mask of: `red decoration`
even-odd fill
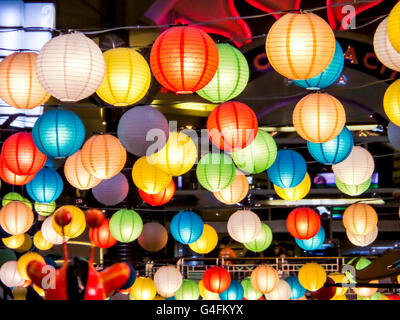
[[[322,300],[329,300],[335,296],[336,292],[336,287],[334,286],[326,286],[324,285],[323,287],[316,291],[312,292],[312,294],[315,299]],[[325,284],[335,284],[335,281],[331,278],[329,277],[328,276]]]
[[[150,63],[153,74],[159,83],[164,87],[171,91],[178,93],[192,93],[201,89],[211,81],[218,67],[219,59],[217,47],[209,35],[203,31],[199,29],[191,27],[173,27],[163,32],[154,43],[151,50]]]
[[[55,222],[60,226],[64,226],[68,225],[71,221],[72,219],[72,215],[70,211],[66,209],[61,208],[55,212]]]
[[[31,175],[18,175],[9,170],[5,164],[5,163],[2,156],[0,156],[0,179],[9,184],[14,185],[24,185],[31,181],[34,178],[35,174]]]
[[[101,225],[99,227],[95,228],[90,228],[89,231],[89,237],[91,242],[95,245],[100,248],[109,248],[113,246],[117,241],[112,235],[110,231],[109,224],[109,220],[105,219]]]
[[[209,267],[203,275],[202,281],[204,286],[207,290],[212,292],[215,293],[220,293],[228,289],[229,286],[231,282],[231,278],[229,272],[225,269],[221,267]]]
[[[9,170],[18,175],[32,175],[37,173],[44,165],[47,158],[35,145],[31,133],[23,132],[18,132],[7,138],[4,143],[1,151],[4,163]]]
[[[253,110],[245,104],[238,102],[230,101],[221,104],[212,111],[209,116],[207,122],[207,130],[211,141],[222,150],[231,151],[236,151],[244,148],[252,142],[257,134],[258,128],[258,123],[257,118]]]
[[[294,237],[300,240],[304,240],[309,239],[313,237],[317,234],[319,230],[321,225],[320,216],[313,210],[309,208],[306,207],[302,208],[297,208],[290,212],[287,218],[286,223],[287,228],[290,234]]]
[[[387,296],[389,300],[400,300],[400,296],[397,294],[391,294]]]
[[[270,13],[272,13],[275,18],[279,19],[281,15],[274,12],[293,10],[298,10],[300,5],[301,0],[284,0],[286,1],[278,0],[244,0],[247,2],[251,5],[263,11]]]
[[[175,184],[172,178],[170,183],[165,189],[158,193],[154,194],[149,194],[139,189],[139,192],[140,196],[143,200],[144,201],[152,206],[160,206],[165,204],[169,202],[173,196],[175,192]]]
[[[103,224],[103,223],[105,219],[104,215],[101,210],[95,209],[90,209],[85,212],[85,217],[87,225],[92,228],[96,228]]]

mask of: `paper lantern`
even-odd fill
[[[189,244],[193,243],[198,240],[201,236],[204,229],[204,225],[203,221],[200,216],[195,213],[191,211],[181,211],[173,217],[170,224],[170,231],[174,239],[179,242],[183,244]]]
[[[298,246],[304,250],[309,251],[317,250],[320,249],[325,240],[325,232],[322,226],[321,226],[317,234],[311,238],[310,239],[300,240],[296,238],[295,239],[296,242]]]
[[[369,234],[374,231],[377,225],[378,219],[377,214],[373,207],[367,204],[361,203],[356,203],[351,205],[344,211],[343,218],[343,223],[346,230],[355,235],[359,235],[360,236]]]
[[[329,300],[347,300],[347,297],[344,295],[335,295],[334,297]]]
[[[214,228],[207,224],[204,224],[204,226],[202,234],[200,238],[194,242],[189,244],[190,249],[195,252],[199,254],[205,254],[209,253],[213,250],[214,250],[217,245],[218,241],[218,235]]]
[[[250,279],[250,277],[247,278],[241,281],[241,284],[244,290],[244,299],[251,300],[257,300],[263,296],[263,293],[256,290],[252,285]]]
[[[277,154],[277,146],[275,141],[270,134],[262,130],[258,130],[255,138],[249,145],[242,149],[236,151],[232,153],[232,158],[237,167],[242,170],[246,172],[254,174],[263,172],[269,168],[274,162],[276,158]]]
[[[336,292],[336,287],[332,286],[326,286],[329,285],[335,284],[335,281],[329,277],[327,277],[326,281],[323,287],[322,287],[316,291],[312,292],[313,297],[318,300],[330,300],[335,296]]]
[[[204,273],[202,279],[204,287],[209,291],[216,293],[220,293],[226,290],[227,290],[230,285],[231,279],[230,275],[228,271],[222,267],[214,266],[208,268],[207,269]]]
[[[398,52],[400,52],[400,42],[398,38],[398,31],[400,27],[399,25],[400,13],[400,5],[397,3],[392,9],[388,17],[387,29],[386,27],[388,37],[394,49]]]
[[[343,273],[342,273],[336,272],[338,273],[333,273],[329,274],[329,278],[331,278],[337,284],[343,283],[348,284],[349,282],[349,281]],[[348,291],[348,287],[336,287],[336,292],[334,297],[340,297],[344,296],[347,291]]]
[[[295,80],[308,79],[315,77],[325,70],[331,62],[335,51],[335,37],[328,23],[320,17],[312,13],[288,13],[283,16],[273,24],[268,33],[266,41],[266,51],[269,62],[276,71],[287,78]]]
[[[174,297],[175,295],[175,300],[198,300],[200,295],[199,287],[195,281],[187,279],[183,279],[182,283],[179,289],[175,292]]]
[[[47,241],[43,236],[41,230],[40,230],[36,232],[33,239],[33,242],[36,248],[43,251],[51,249],[53,246],[53,244]]]
[[[205,300],[219,300],[219,294],[210,291],[205,288],[202,280],[200,280],[198,284],[200,294],[204,301]]]
[[[391,122],[390,121],[387,127],[387,135],[390,143],[396,150],[400,150],[400,127]]]
[[[17,261],[7,261],[1,266],[0,271],[0,280],[8,287],[19,287],[23,285],[25,281],[25,279],[21,277],[17,270]]]
[[[247,196],[249,189],[249,184],[246,176],[238,170],[236,170],[236,176],[232,184],[228,187],[224,189],[219,191],[213,192],[213,194],[217,200],[225,204],[230,205],[235,204],[243,200]]]
[[[178,269],[174,266],[162,266],[155,272],[154,277],[154,283],[157,289],[158,294],[164,297],[172,297],[177,290],[179,289],[182,284],[182,279],[183,281],[182,275]]]
[[[126,161],[126,151],[117,138],[108,134],[102,135],[94,135],[85,142],[81,150],[81,156],[82,164],[89,174],[99,179],[108,179],[114,176],[123,169]]]
[[[264,265],[262,265],[257,267],[252,271],[250,279],[252,287],[260,292],[264,293],[268,293],[272,291],[277,287],[279,280],[278,272],[274,268]]]
[[[349,241],[356,246],[360,247],[364,247],[369,245],[373,243],[376,239],[378,234],[378,229],[376,226],[373,231],[367,234],[363,235],[355,235],[350,232],[346,230],[346,234]]]
[[[352,185],[357,185],[361,184],[367,180],[371,177],[374,171],[375,166],[373,157],[367,150],[363,148],[358,146],[354,146],[349,156],[343,161],[337,164],[332,165],[332,169],[335,175],[335,177],[344,183]]]
[[[63,235],[69,238],[76,238],[82,234],[86,227],[86,221],[84,212],[79,208],[75,206],[71,205],[65,205],[56,210],[52,217],[52,224],[53,228],[58,235]],[[72,218],[70,222],[62,228],[61,226],[57,224],[56,219],[57,214],[65,210],[69,211]]]
[[[51,158],[64,158],[72,155],[79,150],[83,143],[85,138],[85,128],[79,117],[74,113],[68,110],[60,109],[56,109],[47,111],[40,116],[35,123],[32,130],[32,136],[35,144],[42,153]]]
[[[346,115],[343,105],[334,97],[326,93],[313,93],[304,97],[297,103],[292,115],[293,125],[295,128],[297,133],[305,140],[315,143],[322,143],[333,139],[338,136],[343,129],[346,121]]]
[[[184,174],[192,168],[197,159],[197,147],[190,137],[182,132],[171,132],[165,146],[157,152],[147,157],[149,163],[157,167],[166,173],[173,176],[179,176]]]
[[[0,98],[7,104],[19,109],[31,109],[41,105],[47,101],[50,96],[43,88],[39,82],[36,73],[36,64],[37,54],[33,52],[16,52],[2,59],[0,66],[0,81],[3,84],[0,89]]]
[[[63,102],[75,102],[83,99],[93,94],[103,81],[105,70],[104,58],[100,49],[95,42],[87,37],[83,33],[75,32],[74,33],[64,34],[53,38],[42,47],[36,61],[36,69],[38,78],[43,88],[53,96]]]
[[[322,287],[326,281],[327,277],[326,272],[322,266],[316,263],[306,263],[299,269],[298,278],[301,285],[306,289],[310,291],[316,291]]]
[[[129,184],[127,179],[124,174],[120,172],[111,178],[103,180],[96,186],[92,190],[93,195],[96,200],[101,203],[107,206],[114,206],[123,201],[124,201],[128,194],[129,190]]]
[[[344,193],[351,196],[355,196],[359,195],[363,193],[367,190],[369,189],[371,182],[371,178],[370,178],[364,182],[359,185],[352,185],[346,184],[340,181],[339,179],[335,178],[336,185],[339,190]]]
[[[2,241],[6,247],[12,249],[16,249],[20,247],[24,244],[25,239],[25,235],[23,232],[22,234],[16,235],[10,236],[12,237],[2,238]]]
[[[23,202],[24,198],[23,196],[16,192],[8,192],[2,199],[2,205],[3,207],[7,204],[14,201],[19,201]]]
[[[223,190],[230,186],[233,182],[235,178],[236,174],[236,169],[231,158],[223,153],[208,153],[201,158],[197,165],[196,171],[196,175],[199,182],[204,188],[212,192],[217,191]]]
[[[52,218],[52,216],[48,216],[43,222],[40,230],[44,239],[48,242],[53,244],[54,245],[58,245],[63,244],[64,240],[67,241],[68,237],[63,238],[63,237],[56,232],[53,227]]]
[[[304,159],[298,152],[291,150],[280,150],[277,154],[276,160],[272,165],[267,171],[268,176],[272,183],[276,185],[281,188],[292,188],[300,184],[304,179],[307,172],[307,167],[306,163]]]
[[[139,245],[145,250],[151,252],[156,252],[162,250],[166,246],[168,239],[168,232],[164,226],[157,222],[150,222],[143,225],[143,229],[138,239]]]
[[[117,134],[120,141],[127,151],[137,156],[148,156],[161,149],[167,142],[169,135],[169,127],[168,122],[164,115],[161,112],[149,105],[137,106],[129,110],[123,114],[118,123]],[[157,148],[152,149],[154,145],[155,139]]]
[[[306,292],[306,290],[300,283],[297,276],[290,276],[284,279],[290,285],[291,291],[290,299],[293,300],[297,300],[301,298]]]
[[[344,127],[340,134],[331,140],[323,143],[314,143],[307,141],[307,146],[310,153],[313,158],[317,161],[321,163],[326,165],[330,165],[342,162],[348,157],[352,150],[354,144],[352,135],[350,131],[345,127]]]
[[[373,40],[373,45],[376,56],[382,64],[391,69],[396,71],[400,71],[400,55],[393,47],[388,37],[387,27],[388,21],[388,17],[386,17],[378,26],[375,32]]]
[[[267,249],[270,245],[272,241],[273,237],[273,235],[271,230],[267,224],[261,223],[262,226],[260,231],[253,241],[248,242],[244,243],[244,246],[249,250],[255,252],[261,252]]]
[[[132,169],[132,177],[133,181],[137,188],[138,188],[149,194],[155,194],[160,192],[166,188],[169,184],[172,177],[154,165],[149,162],[146,157],[140,157],[135,163]]]
[[[14,185],[24,185],[29,182],[34,178],[35,174],[29,175],[18,175],[13,172],[6,166],[2,155],[0,155],[0,179],[9,184]]]
[[[305,207],[300,207],[302,208],[297,208],[291,211],[287,218],[286,222],[286,226],[290,234],[295,238],[302,240],[310,239],[316,235],[320,229],[321,225],[320,216],[313,210],[309,208]]]
[[[143,201],[152,206],[161,206],[167,203],[171,200],[174,195],[175,191],[175,184],[173,179],[172,178],[168,186],[163,190],[155,194],[149,194],[139,189],[139,194]]]
[[[143,223],[141,218],[137,212],[133,210],[121,209],[113,214],[113,216],[111,217],[109,225],[112,236],[119,242],[131,242],[137,239],[140,235],[142,231],[143,227]]]
[[[8,137],[3,144],[1,151],[2,157],[4,164],[9,170],[18,175],[32,175],[37,173],[44,165],[46,161],[46,157],[35,145],[31,133],[23,132],[18,132]]]
[[[227,223],[227,229],[229,234],[231,238],[239,242],[243,243],[247,243],[255,240],[259,233],[261,232],[262,226],[260,219],[257,214],[249,210],[239,210],[232,214],[229,219]]]
[[[95,228],[90,228],[89,231],[89,236],[91,243],[100,248],[109,248],[116,244],[117,240],[112,236],[109,225],[109,219],[105,219],[100,226],[99,226]]]
[[[222,150],[235,152],[235,151],[240,150],[251,144],[257,135],[258,127],[258,123],[257,118],[253,110],[248,106],[242,103],[233,101],[229,101],[221,104],[212,111],[208,117],[207,122],[207,133],[212,143]]]
[[[311,187],[311,180],[307,172],[306,175],[302,182],[296,186],[292,188],[281,188],[275,185],[274,186],[275,191],[279,197],[285,200],[290,201],[295,201],[299,200],[303,198],[308,194]]]
[[[243,287],[240,282],[239,282],[235,280],[231,280],[229,287],[224,291],[219,294],[221,300],[242,300],[244,296],[244,291]]]
[[[55,210],[56,208],[56,204],[53,200],[53,202],[47,203],[43,203],[35,202],[34,207],[37,213],[42,216],[48,216],[52,214]]]
[[[43,257],[37,253],[33,252],[28,252],[23,255],[18,259],[17,264],[17,270],[21,277],[26,280],[31,280],[27,272],[27,267],[30,262],[34,261],[38,261],[44,263],[45,263],[45,261]]]
[[[3,229],[3,230],[12,235],[18,235],[27,232],[31,227],[34,221],[33,211],[24,203],[19,201],[13,201],[4,206],[0,211],[0,225]]]
[[[33,180],[26,185],[26,189],[29,195],[34,201],[42,203],[49,203],[54,201],[58,199],[61,194],[63,190],[63,182],[61,177],[55,169],[51,168],[43,167],[35,176]]]
[[[399,93],[400,87],[400,81],[396,80],[387,88],[385,94],[384,93],[383,105],[385,113],[391,122],[393,122],[395,125],[400,126],[400,97]]]
[[[265,295],[266,300],[289,300],[289,299],[291,295],[291,288],[290,286],[285,280],[279,279],[278,283],[275,289]]]
[[[131,297],[135,300],[151,300],[156,296],[157,290],[153,280],[149,278],[145,277],[138,277],[135,282],[131,288],[131,292],[130,293]]]
[[[353,290],[358,296],[363,297],[370,297],[372,296],[377,292],[378,288],[368,287],[352,287]],[[379,282],[379,280],[373,280],[368,283],[372,284],[378,284]]]
[[[22,245],[20,247],[16,248],[16,252],[21,253],[29,251],[32,247],[33,246],[33,242],[31,236],[27,233],[25,233],[24,236],[24,241]]]
[[[218,50],[215,44],[209,35],[200,29],[192,27],[172,27],[163,32],[156,40],[152,46],[150,57],[150,63],[152,72],[154,76],[161,85],[171,91],[180,94],[192,93],[201,89],[212,80],[218,68],[219,58]]]
[[[103,53],[105,62],[105,75],[103,81],[96,92],[101,99],[107,103],[116,106],[126,106],[134,104],[143,98],[147,92],[149,88],[151,80],[151,74],[149,66],[143,56],[135,50],[130,48],[113,48]]]

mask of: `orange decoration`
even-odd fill
[[[294,237],[300,240],[304,240],[309,239],[313,237],[317,234],[319,230],[321,225],[320,216],[313,210],[309,208],[306,207],[302,208],[297,208],[291,211],[287,218],[286,222],[287,228],[290,234]]]
[[[216,293],[220,293],[228,289],[229,286],[231,282],[231,278],[229,273],[225,268],[221,267],[214,266],[209,268],[204,272],[202,280],[205,288],[206,289],[211,292]]]
[[[225,204],[230,205],[235,204],[241,201],[245,198],[248,193],[249,189],[249,184],[247,179],[245,175],[238,170],[237,169],[235,179],[232,184],[228,187],[220,191],[213,192],[213,194],[217,200]]]
[[[343,223],[346,230],[355,235],[359,235],[360,236],[369,234],[374,231],[374,230],[377,225],[378,219],[377,214],[373,207],[367,204],[361,203],[356,203],[351,205],[344,211],[343,218]]]
[[[1,209],[0,214],[0,225],[6,232],[10,234],[15,235],[21,234],[27,232],[31,227],[34,221],[34,217],[32,211],[27,204],[19,201],[12,201],[7,204]]]
[[[267,266],[263,265],[256,268],[252,271],[250,280],[253,288],[259,292],[266,294],[272,291],[277,287],[279,280],[278,272],[274,268]]]
[[[9,184],[14,185],[24,185],[31,181],[35,176],[35,174],[29,175],[18,175],[9,170],[5,164],[5,163],[2,156],[0,156],[0,179]]]
[[[152,206],[160,206],[165,204],[169,202],[172,198],[175,192],[175,184],[172,178],[171,181],[167,187],[163,190],[160,192],[153,194],[149,194],[139,189],[139,194],[140,196],[143,200],[144,201]]]
[[[112,235],[110,231],[109,224],[109,220],[105,219],[101,225],[99,227],[95,228],[90,228],[89,231],[89,237],[91,242],[96,246],[100,248],[109,248],[113,246],[117,241]]]

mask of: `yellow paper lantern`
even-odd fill
[[[82,234],[86,227],[86,221],[84,212],[76,206],[69,205],[65,205],[56,210],[52,217],[52,225],[55,232],[62,236],[63,235],[69,238],[75,238]],[[55,221],[55,217],[60,210],[67,210],[72,214],[72,219],[70,223],[63,227],[59,226]],[[62,232],[64,228],[64,233]]]
[[[277,287],[279,280],[278,272],[272,267],[263,265],[256,268],[252,271],[250,279],[252,285],[254,289],[265,294],[273,291]]]
[[[400,126],[400,79],[398,79],[389,86],[386,90],[385,95],[384,93],[383,105],[385,113],[391,122],[393,122],[395,125]]]
[[[302,13],[300,14],[288,13],[275,22],[269,30],[266,41],[266,52],[270,63],[275,70],[282,75],[290,79],[297,80],[310,79],[322,73],[328,66],[333,58],[336,44],[334,35],[332,30],[327,22],[318,16],[312,13]]]
[[[33,244],[31,236],[29,234],[25,233],[24,236],[24,241],[22,245],[20,247],[16,248],[16,251],[19,253],[26,252],[31,249]]]
[[[346,230],[355,235],[361,236],[369,234],[373,232],[377,225],[378,219],[376,211],[370,205],[362,203],[356,203],[351,205],[344,211],[343,218],[343,223]]]
[[[302,182],[298,185],[292,188],[281,188],[275,185],[274,186],[275,191],[279,197],[285,200],[290,201],[295,201],[299,200],[303,198],[308,194],[311,187],[311,181],[309,176],[307,172],[306,175]]]
[[[102,83],[96,92],[103,101],[115,106],[126,106],[131,105],[142,99],[147,92],[149,88],[151,80],[151,73],[148,64],[141,54],[133,49],[127,48],[113,48],[103,53],[105,62],[105,75]]]
[[[37,253],[33,252],[28,252],[23,255],[18,259],[17,264],[17,269],[20,276],[26,280],[31,280],[28,275],[26,269],[28,265],[30,262],[36,260],[45,263],[45,261],[43,257]]]
[[[131,297],[135,300],[151,300],[156,296],[157,292],[157,290],[153,280],[150,278],[144,277],[140,277],[135,280],[135,281],[132,287],[131,288]]]
[[[2,242],[3,242],[5,246],[11,249],[16,249],[22,246],[25,240],[25,235],[23,232],[22,234],[16,235],[10,236],[12,237],[2,238]]]
[[[213,192],[213,194],[217,200],[225,204],[230,205],[235,204],[243,200],[247,196],[249,189],[249,184],[246,176],[238,170],[236,170],[236,176],[232,184],[228,187],[224,189],[219,191]]]
[[[53,244],[47,241],[43,236],[41,230],[40,230],[36,232],[33,239],[33,242],[36,248],[43,251],[51,249],[53,246]]]
[[[347,300],[347,297],[344,295],[335,295],[334,297],[329,300]]]
[[[390,41],[393,47],[396,51],[400,53],[400,41],[399,37],[400,25],[400,5],[398,2],[392,9],[388,17],[387,30],[387,34]]]
[[[376,293],[378,289],[379,288],[365,287],[352,287],[353,291],[359,296],[364,297],[370,297]],[[372,284],[378,284],[379,282],[379,280],[373,280],[368,283]]]
[[[316,263],[306,263],[300,268],[298,276],[299,281],[302,286],[306,289],[310,291],[315,291],[323,287],[326,281],[327,277],[326,271],[323,267]]]
[[[198,240],[194,242],[189,244],[190,249],[199,254],[206,254],[214,250],[217,245],[218,241],[218,235],[214,228],[207,224],[204,224],[203,231],[202,235],[201,236]]]
[[[347,277],[342,273],[332,273],[328,275],[336,284],[341,283],[349,283],[349,281]],[[340,297],[344,296],[347,291],[348,291],[348,287],[336,287],[336,292],[335,297]],[[338,300],[340,300],[339,298]]]
[[[205,288],[202,280],[200,280],[198,284],[201,297],[205,300],[220,300],[219,294],[210,291]]]

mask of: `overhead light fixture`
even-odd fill
[[[320,206],[343,205],[349,205],[358,202],[370,204],[381,205],[385,203],[382,199],[378,198],[377,199],[363,198],[339,199],[332,199],[327,198],[323,199],[303,199],[295,201],[279,200],[266,200],[261,203],[266,205],[277,206]]]
[[[295,128],[292,126],[279,127],[261,126],[263,127],[259,127],[259,129],[269,132],[296,132]],[[375,130],[378,126],[378,124],[362,124],[358,125],[346,125],[347,128],[351,131],[370,130]]]

